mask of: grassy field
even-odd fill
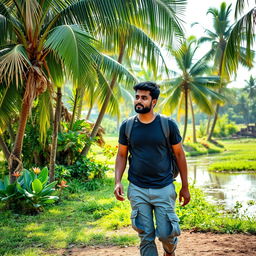
[[[220,155],[217,162],[214,163],[209,166],[209,170],[211,171],[228,172],[237,172],[241,171],[248,172],[256,172],[256,139],[242,139],[238,140],[223,140],[222,143],[225,147],[226,148],[226,152]]]
[[[94,191],[88,191],[84,188],[89,188],[75,179],[66,190],[63,195],[60,202],[52,207],[46,208],[44,212],[35,216],[30,216],[15,214],[9,211],[5,211],[2,204],[0,204],[0,220],[1,224],[0,229],[1,234],[0,245],[0,255],[9,256],[36,256],[45,255],[52,256],[58,254],[58,250],[68,248],[75,246],[98,245],[133,245],[138,243],[138,238],[134,232],[123,231],[125,227],[130,227],[130,206],[128,200],[124,202],[120,202],[115,199],[113,194],[114,180],[113,170],[110,170],[100,188]],[[226,233],[235,233],[242,232],[256,234],[256,219],[251,217],[245,217],[242,219],[237,214],[236,210],[226,213],[219,206],[215,206],[207,202],[204,195],[201,190],[191,187],[191,193],[192,199],[190,204],[185,207],[181,207],[177,202],[176,210],[179,217],[182,230],[191,229],[201,231],[208,231]],[[247,140],[235,141],[228,140],[221,142],[227,150],[223,153],[219,155],[220,166],[224,166],[224,163],[256,161],[256,139]],[[102,161],[113,166],[115,156],[109,157],[109,155],[104,153],[101,148],[95,146],[90,154],[98,161]],[[109,136],[105,138],[106,144],[111,146],[113,151],[116,150],[117,140],[116,136]],[[123,180],[126,191],[128,184],[126,174]],[[179,191],[180,184],[176,184],[176,190]]]
[[[1,235],[0,246],[0,255],[9,256],[23,256],[56,255],[58,249],[76,246],[94,245],[98,244],[105,245],[132,245],[139,242],[135,233],[129,234],[122,232],[122,228],[130,225],[130,206],[128,200],[121,202],[117,201],[113,195],[113,172],[110,172],[106,180],[99,190],[93,191],[85,191],[81,186],[77,188],[76,193],[70,193],[67,189],[62,198],[61,202],[50,208],[46,208],[44,212],[39,215],[33,216],[29,216],[14,214],[9,211],[0,210],[0,221],[2,224],[0,228]],[[255,219],[247,218],[243,220],[232,214],[223,214],[221,208],[212,205],[207,202],[202,192],[198,189],[191,187],[192,200],[190,204],[183,208],[177,204],[177,211],[182,229],[194,229],[204,231],[224,232],[228,233],[245,232],[256,234],[256,224]],[[124,176],[124,185],[126,191],[128,183]],[[176,184],[178,192],[180,184]]]

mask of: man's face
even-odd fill
[[[157,100],[156,99],[152,100],[152,98],[150,94],[150,91],[141,90],[137,90],[136,93],[134,103],[135,111],[138,113],[144,114],[150,112],[152,108],[153,108],[156,103]]]

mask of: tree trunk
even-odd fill
[[[7,161],[8,161],[10,154],[10,152],[2,136],[0,134],[0,146],[2,150]]]
[[[213,140],[212,139],[213,134],[216,123],[217,121],[219,108],[220,106],[217,102],[215,113],[214,118],[210,132],[207,139],[209,141]],[[220,65],[219,68],[218,75],[220,78],[221,80],[222,72],[222,68],[224,56],[224,52],[223,50],[221,57]],[[220,90],[219,88],[218,93],[222,92],[221,91],[222,84],[220,80]]]
[[[93,106],[91,105],[87,114],[86,119],[87,120],[89,120],[92,110]]]
[[[61,102],[62,94],[61,89],[62,88],[58,87],[57,92],[57,98],[55,114],[54,125],[52,137],[52,144],[50,156],[50,161],[49,165],[50,173],[50,182],[53,182],[55,178],[55,166],[56,158],[57,146],[58,128],[60,122],[61,112]]]
[[[75,95],[74,104],[73,108],[72,115],[70,123],[70,125],[69,129],[72,130],[73,124],[75,121],[75,117],[77,106],[78,106],[79,90],[80,89],[76,88]]]
[[[27,120],[29,116],[33,101],[35,98],[35,91],[36,85],[35,87],[36,80],[35,82],[34,72],[29,72],[28,77],[26,83],[26,87],[22,102],[18,128],[17,132],[13,149],[8,160],[8,164],[10,179],[11,184],[15,181],[15,177],[11,175],[16,171],[21,171],[22,169],[21,152],[22,152],[23,140],[24,137]]]
[[[186,141],[185,140],[186,133],[187,129],[188,117],[188,90],[186,87],[185,89],[184,95],[185,99],[185,115],[184,126],[183,137],[182,142]]]
[[[216,107],[214,118],[210,132],[207,139],[208,141],[212,141],[212,138],[215,126],[217,121],[219,108],[219,104],[217,104]]]
[[[85,88],[84,87],[80,89],[79,98],[78,104],[77,117],[76,115],[77,120],[80,120],[82,111],[83,101],[85,92]]]
[[[99,114],[90,136],[90,142],[96,135],[98,130],[104,116],[110,99],[111,95],[117,79],[117,74],[114,74],[107,93],[106,97],[102,106]],[[121,64],[123,59],[125,47],[125,43],[122,43],[121,48],[120,46],[120,51],[118,59],[119,64],[120,62]],[[81,156],[86,156],[90,148],[91,144],[92,143],[87,143],[89,144],[86,144],[81,153]]]
[[[192,120],[193,134],[193,143],[196,143],[197,142],[196,137],[196,130],[195,119],[193,106],[192,101],[191,95],[189,94],[190,105],[191,109]]]
[[[210,128],[211,119],[211,115],[208,115],[208,120],[207,124],[206,135],[208,136]]]

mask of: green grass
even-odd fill
[[[0,211],[0,221],[2,224],[0,228],[1,235],[0,246],[0,255],[13,256],[56,255],[58,249],[67,248],[71,245],[77,246],[94,245],[98,244],[105,245],[121,245],[121,246],[138,244],[138,238],[135,232],[122,232],[122,228],[130,226],[130,205],[128,200],[121,202],[117,201],[113,195],[113,173],[106,180],[99,190],[95,191],[85,191],[78,187],[77,193],[72,194],[65,192],[62,202],[50,208],[46,208],[44,212],[36,216],[29,216],[14,214],[9,211]],[[177,211],[182,229],[194,229],[203,231],[226,232],[230,233],[241,232],[247,232],[256,234],[256,224],[255,220],[248,218],[246,219],[234,218],[234,216],[221,213],[222,209],[212,205],[205,200],[205,196],[199,189],[191,187],[191,191],[192,199],[190,204],[183,208],[177,203]],[[124,176],[125,192],[128,184]],[[177,183],[177,192],[181,186]]]
[[[208,168],[208,170],[212,171],[223,172],[238,172],[242,171],[253,172],[251,171],[256,172],[256,139],[242,139],[238,140],[223,140],[222,142],[223,144],[227,150],[224,154],[219,157],[217,162],[212,163]]]

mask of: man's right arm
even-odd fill
[[[120,144],[119,143],[118,150],[118,151],[115,163],[115,188],[114,193],[117,199],[118,200],[122,201],[125,200],[124,195],[124,191],[122,183],[121,184],[122,177],[126,167],[128,151],[128,146]]]

